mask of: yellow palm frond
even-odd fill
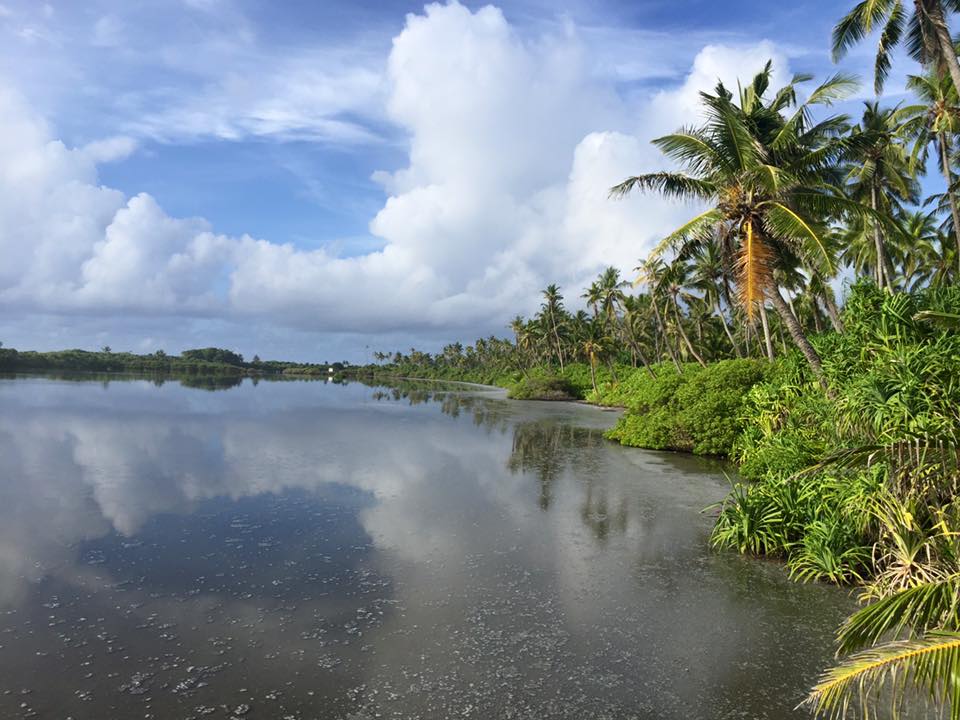
[[[751,320],[757,304],[764,301],[766,288],[770,281],[773,263],[773,252],[760,233],[756,232],[753,219],[747,219],[743,225],[744,236],[737,260],[737,284],[740,300]]]
[[[924,694],[936,705],[947,706],[951,720],[960,719],[960,634],[951,632],[932,632],[925,637],[915,640],[892,642],[855,654],[825,673],[804,702],[818,716],[839,719],[847,717],[854,709],[855,699],[865,708],[883,685],[896,708],[908,698],[922,699]]]

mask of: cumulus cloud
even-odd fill
[[[382,248],[353,258],[255,238],[218,235],[206,220],[173,218],[147,193],[129,198],[98,183],[97,164],[123,158],[137,147],[128,136],[109,137],[77,149],[68,149],[13,91],[0,91],[0,148],[6,160],[0,171],[0,305],[47,313],[131,313],[260,320],[311,331],[433,331],[453,334],[500,331],[511,314],[536,308],[539,289],[551,282],[561,282],[571,300],[602,267],[612,264],[627,273],[656,240],[688,215],[691,209],[650,196],[611,202],[606,190],[627,175],[663,165],[649,138],[695,120],[697,91],[750,74],[772,56],[781,79],[787,76],[787,62],[770,43],[741,47],[711,45],[700,51],[683,83],[641,99],[623,96],[612,79],[595,75],[588,46],[569,23],[554,34],[531,39],[520,35],[495,6],[473,11],[454,2],[411,14],[393,42],[384,78],[365,76],[344,81],[365,97],[383,86],[387,119],[410,139],[406,166],[375,175],[388,197],[369,225]],[[257,89],[237,79],[237,88],[254,109],[245,119],[225,116],[221,136],[257,130],[274,122],[296,127],[297,117],[323,113],[343,88],[322,74],[290,80],[303,89],[302,102],[257,113]]]

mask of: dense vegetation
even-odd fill
[[[797,76],[783,88],[770,88],[770,65],[734,92],[722,84],[701,96],[702,122],[654,141],[678,170],[639,174],[612,188],[614,198],[640,191],[693,201],[701,212],[668,236],[640,263],[636,293],[609,267],[583,294],[585,309],[570,311],[558,286],[547,286],[537,315],[512,321],[513,339],[485,338],[466,348],[455,342],[438,353],[378,353],[374,373],[458,379],[504,385],[514,397],[575,396],[627,409],[607,436],[629,445],[731,456],[741,476],[717,511],[714,545],[783,560],[794,579],[860,585],[864,607],[847,621],[839,633],[839,651],[850,656],[824,675],[807,702],[816,713],[836,717],[871,708],[881,687],[892,705],[926,698],[960,719],[960,311],[960,213],[956,147],[960,124],[960,67],[947,23],[960,8],[957,0],[869,1],[859,3],[834,29],[834,52],[837,58],[875,29],[882,29],[875,72],[878,89],[889,71],[891,52],[903,39],[921,71],[908,79],[912,101],[891,108],[868,101],[857,119],[828,110],[857,85],[841,72],[808,91],[809,76]],[[942,193],[923,198],[921,181],[929,169],[940,178]],[[838,299],[842,277],[857,279]]]
[[[266,375],[327,376],[331,367],[337,374],[347,367],[342,363],[304,364],[280,361],[261,361],[258,356],[249,362],[244,361],[242,355],[226,349],[212,348],[185,350],[179,356],[167,354],[162,350],[149,354],[137,354],[126,352],[113,352],[108,346],[97,352],[77,349],[51,352],[21,351],[0,346],[0,372],[15,373],[36,372],[133,373],[164,376],[195,377],[234,377]]]

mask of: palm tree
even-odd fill
[[[879,96],[891,65],[890,54],[903,38],[905,29],[907,48],[910,56],[924,67],[935,71],[940,75],[949,74],[955,87],[960,88],[960,68],[947,22],[947,14],[960,11],[960,0],[914,0],[912,12],[905,10],[903,0],[862,0],[834,27],[832,38],[833,61],[838,61],[848,50],[878,27],[883,26],[878,46],[875,64],[875,90]]]
[[[740,347],[733,335],[721,304],[725,290],[724,276],[728,274],[723,265],[723,259],[719,242],[715,235],[706,240],[694,250],[692,273],[692,285],[702,293],[704,299],[714,314],[720,319],[723,329],[735,354],[739,357],[743,357]]]
[[[905,213],[899,218],[905,242],[905,247],[908,251],[903,253],[900,265],[904,290],[916,291],[929,283],[941,258],[939,250],[943,237],[937,227],[937,220],[935,211],[925,212],[919,210]]]
[[[689,269],[686,263],[676,259],[668,266],[660,279],[660,283],[666,296],[670,301],[678,333],[689,353],[702,367],[706,367],[705,361],[695,348],[684,328],[682,315],[680,311],[680,301],[681,297],[688,304],[692,298],[684,289],[687,283]]]
[[[564,355],[559,330],[559,317],[564,313],[562,303],[563,297],[560,293],[558,286],[554,284],[550,284],[543,292],[544,301],[541,306],[543,314],[549,327],[556,345],[557,352],[561,373],[564,371]]]
[[[624,301],[624,333],[634,359],[634,368],[638,357],[650,376],[655,379],[656,375],[650,365],[646,355],[643,351],[643,341],[648,340],[645,331],[649,323],[649,315],[646,311],[650,305],[650,298],[648,294],[639,296],[625,296]]]
[[[656,323],[658,337],[662,337],[669,356],[677,369],[678,373],[682,374],[683,370],[673,346],[667,333],[667,326],[659,309],[658,304],[663,294],[661,279],[666,270],[666,264],[658,257],[649,259],[635,269],[639,274],[636,283],[645,283],[648,289],[651,306]]]
[[[582,342],[582,348],[584,353],[588,360],[590,370],[592,386],[594,393],[598,392],[596,376],[596,371],[599,358],[604,349],[603,344],[603,340],[600,334],[599,326],[595,323],[591,323],[591,334]]]
[[[960,129],[960,101],[956,87],[944,77],[931,73],[919,76],[909,75],[907,85],[923,103],[905,107],[898,112],[904,120],[905,129],[912,131],[915,137],[914,158],[925,159],[927,149],[931,142],[936,146],[938,163],[946,185],[945,195],[951,214],[954,238],[958,252],[957,256],[960,261],[960,214],[951,164],[952,150],[952,140]]]
[[[893,290],[894,272],[885,244],[881,224],[877,217],[891,217],[903,211],[903,203],[916,204],[919,199],[919,185],[912,173],[911,163],[905,145],[905,124],[898,119],[898,109],[881,109],[877,102],[867,102],[860,123],[851,130],[851,144],[854,149],[849,157],[850,167],[847,176],[847,192],[851,198],[868,205],[877,213],[876,217],[867,220],[865,229],[871,233],[874,245],[874,275],[878,286]]]
[[[598,281],[594,281],[581,296],[592,309],[594,319],[598,319],[600,313],[601,289]]]
[[[596,284],[598,288],[600,309],[608,325],[615,322],[618,310],[622,308],[625,296],[623,289],[629,286],[628,282],[621,279],[619,270],[610,265],[601,275]]]
[[[653,253],[655,257],[670,248],[686,251],[714,235],[719,236],[728,267],[736,269],[735,282],[749,319],[757,305],[769,299],[822,385],[826,386],[821,360],[782,295],[773,271],[788,259],[822,253],[826,262],[831,262],[823,242],[828,220],[850,214],[873,217],[868,209],[833,192],[837,166],[848,146],[835,135],[845,124],[845,117],[832,117],[815,124],[809,118],[811,105],[828,105],[856,86],[852,79],[838,74],[815,89],[805,103],[797,104],[796,85],[811,78],[800,75],[766,102],[772,65],[768,63],[746,88],[740,88],[739,103],[721,82],[713,94],[701,93],[707,122],[699,127],[683,129],[653,141],[666,155],[686,168],[686,172],[660,172],[630,177],[610,191],[619,198],[636,189],[709,204],[709,208],[667,236]],[[783,113],[793,108],[789,118]]]

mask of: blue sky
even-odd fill
[[[696,90],[753,73],[767,57],[775,58],[781,80],[798,71],[830,74],[829,31],[844,7],[834,2],[552,2],[456,3],[175,0],[55,2],[0,0],[0,117],[8,166],[0,179],[0,248],[8,260],[0,272],[0,341],[16,347],[110,346],[144,351],[219,344],[267,357],[362,358],[366,348],[433,347],[444,341],[502,332],[509,316],[536,308],[538,288],[557,280],[574,300],[585,282],[608,263],[628,272],[654,241],[692,210],[643,197],[611,205],[603,192],[613,181],[661,162],[648,139],[694,119]],[[869,77],[872,48],[865,42],[841,66]],[[894,103],[911,64],[901,59],[888,86]]]

